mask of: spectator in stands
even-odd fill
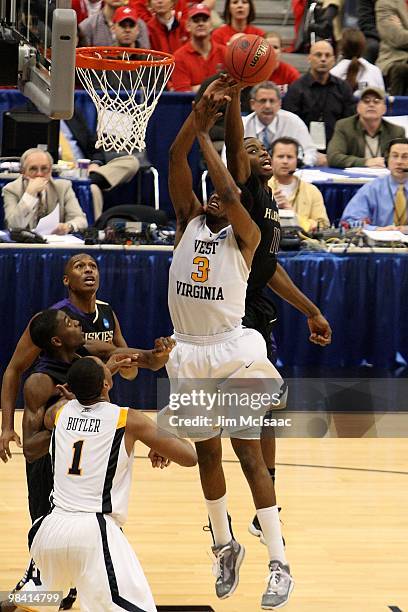
[[[365,228],[371,230],[391,230],[398,229],[406,231],[408,227],[407,215],[408,175],[408,139],[404,138],[391,141],[386,154],[388,161],[387,165],[391,174],[385,177],[378,178],[373,181],[362,186],[348,203],[342,215],[342,220],[348,223],[361,222],[365,224]]]
[[[283,96],[286,92],[289,85],[300,77],[300,73],[296,68],[280,59],[282,50],[282,40],[280,34],[277,32],[271,31],[266,33],[265,37],[269,44],[271,45],[275,52],[277,60],[277,64],[275,69],[270,75],[268,80],[273,82],[280,87],[281,93]]]
[[[185,21],[182,16],[177,14],[175,10],[175,0],[150,0],[150,7],[153,14],[147,24],[148,26],[151,48],[158,51],[162,51],[173,54],[175,51],[188,41],[189,35],[185,26]]]
[[[232,36],[238,33],[259,35],[263,37],[265,34],[264,30],[251,25],[251,22],[255,20],[255,4],[253,0],[226,0],[224,8],[223,17],[225,24],[215,30],[212,35],[212,40],[216,43],[226,45]]]
[[[297,224],[307,232],[328,227],[329,222],[322,195],[317,187],[294,176],[299,156],[299,142],[293,138],[281,137],[273,142],[271,148],[273,175],[268,184],[272,191],[279,208],[294,211],[297,218]]]
[[[341,58],[334,68],[331,69],[331,74],[346,81],[350,86],[355,96],[360,96],[362,90],[368,87],[373,87],[385,90],[384,80],[380,69],[362,57],[366,46],[366,42],[364,34],[358,28],[344,28],[341,40]]]
[[[21,176],[3,187],[2,193],[3,197],[5,222],[8,228],[35,229],[39,220],[49,214],[59,205],[59,222],[52,233],[61,235],[81,231],[87,228],[87,219],[78,202],[69,180],[61,179],[54,181],[51,176],[53,159],[49,153],[40,149],[33,148],[24,152],[20,159],[21,169]]]
[[[327,152],[328,162],[330,166],[341,168],[352,167],[385,167],[384,154],[390,141],[396,138],[402,138],[406,135],[404,128],[388,122],[383,119],[386,109],[385,94],[384,90],[368,87],[363,92],[360,100],[357,105],[357,114],[347,118],[339,120],[336,124],[333,136],[329,144]]]
[[[95,15],[88,17],[79,24],[80,40],[81,46],[111,46],[117,44],[112,28],[113,22],[113,16],[117,8],[124,7],[126,0],[104,0],[102,9]],[[137,46],[141,48],[150,49],[150,43],[147,26],[142,19],[138,19],[137,23],[138,27]]]
[[[111,29],[113,34],[113,41],[112,45],[116,45],[121,47],[140,48],[139,37],[140,30],[139,29],[140,21],[135,10],[127,6],[122,6],[115,11],[112,17],[112,25]]]
[[[311,31],[314,32],[317,38],[324,39],[330,41],[335,45],[341,38],[342,26],[343,11],[345,0],[321,0],[317,9],[319,12],[320,17],[317,21],[317,23],[311,26]]]
[[[352,115],[355,110],[355,101],[350,86],[346,82],[331,75],[330,71],[334,64],[334,55],[333,48],[327,41],[320,41],[311,46],[308,59],[310,66],[309,72],[290,85],[283,101],[283,108],[298,115],[308,127],[313,140],[319,150],[325,150],[333,134],[335,124],[338,119]]]
[[[82,21],[88,17],[95,15],[100,11],[102,4],[102,0],[72,0],[71,5],[72,9],[76,11],[77,17],[77,24],[79,25]]]
[[[147,24],[152,16],[151,10],[149,8],[149,0],[129,0],[129,6],[130,6],[136,9],[139,18],[143,19]],[[188,11],[194,5],[200,3],[196,0],[177,0],[174,8],[178,19],[181,18],[186,21],[188,18]],[[222,23],[221,19],[216,10],[216,0],[205,0],[204,4],[209,8],[211,15],[211,24],[213,28],[219,27]]]
[[[377,26],[380,37],[380,46],[377,64],[382,71],[387,81],[389,93],[393,95],[408,95],[408,8],[405,0],[377,0],[375,8],[376,12]]]
[[[263,82],[254,86],[250,92],[250,101],[253,112],[242,119],[244,127],[244,137],[256,137],[269,152],[273,141],[283,136],[295,138],[301,144],[304,154],[304,164],[313,166],[326,164],[326,157],[318,153],[304,123],[297,115],[281,109],[281,99],[279,87],[271,82]]]
[[[364,55],[365,59],[374,64],[377,60],[379,48],[379,36],[376,24],[375,13],[375,6],[376,0],[358,0],[357,3],[358,25],[359,29],[364,33],[366,40],[366,47]]]
[[[222,70],[224,66],[224,61],[225,47],[216,43],[211,40],[210,10],[204,3],[195,4],[190,10],[187,25],[187,29],[192,39],[178,49],[175,54],[175,68],[172,77],[173,86],[175,91],[198,91],[201,84],[205,79]]]

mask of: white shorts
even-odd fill
[[[70,513],[54,508],[53,512],[45,517],[33,540],[30,551],[35,562],[40,571],[42,586],[36,589],[43,591],[62,591],[65,596],[69,588],[77,587],[81,612],[111,612],[121,610],[133,610],[137,612],[157,612],[151,591],[136,555],[120,528],[109,515],[89,513]],[[59,608],[45,607],[29,608],[43,612],[50,612]]]
[[[261,419],[268,409],[283,409],[286,404],[286,386],[280,374],[267,358],[266,344],[261,334],[255,330],[240,327],[226,333],[208,337],[175,334],[177,343],[170,355],[166,367],[170,382],[170,402],[158,415],[158,424],[182,437],[189,437],[196,440],[213,438],[221,434],[242,439],[258,439],[262,428]],[[187,401],[185,406],[178,406],[177,398],[191,396],[192,390],[199,388],[218,400],[213,410]],[[244,406],[245,397],[252,403]]]

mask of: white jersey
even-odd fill
[[[169,282],[168,305],[175,331],[183,334],[199,336],[210,336],[231,330],[239,326],[245,311],[245,301],[248,277],[250,272],[237,243],[232,227],[229,225],[217,233],[212,233],[206,224],[206,215],[201,215],[190,221],[174,253],[169,273]]]
[[[126,521],[132,474],[133,453],[128,457],[125,446],[125,432],[128,409],[106,402],[100,402],[90,406],[83,406],[76,400],[71,400],[57,414],[51,444],[51,450],[54,469],[54,488],[51,500],[55,506],[68,512],[106,513],[111,515],[120,526]]]

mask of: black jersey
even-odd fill
[[[30,463],[26,462],[26,472],[28,493],[29,509],[30,515],[33,522],[40,517],[48,513],[50,508],[50,496],[53,486],[53,477],[51,457],[47,451],[47,454]],[[48,374],[55,384],[65,384],[68,371],[72,363],[60,361],[42,354],[37,361],[33,368],[30,375],[36,373]],[[46,408],[55,403],[60,397],[57,393],[47,400]]]
[[[90,340],[98,340],[112,343],[115,329],[115,320],[112,307],[108,303],[96,300],[96,307],[94,313],[85,313],[80,310],[67,298],[51,306],[52,309],[58,309],[67,313],[71,318],[80,321],[86,342]]]
[[[266,286],[268,281],[273,275],[276,269],[277,259],[277,254],[279,249],[281,234],[279,219],[279,214],[277,205],[270,189],[266,188],[258,177],[251,173],[251,174],[245,185],[249,190],[254,200],[254,204],[250,213],[251,217],[258,226],[261,232],[261,239],[254,256],[248,281],[247,297],[254,293],[258,293]]]

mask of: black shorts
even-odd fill
[[[48,454],[31,463],[26,462],[26,472],[28,492],[29,510],[32,522],[38,518],[48,513],[50,509],[50,495],[53,488],[53,476],[51,458],[50,454]]]
[[[243,326],[257,330],[263,337],[266,343],[268,359],[273,363],[276,363],[276,344],[272,332],[274,326],[277,320],[277,312],[273,302],[266,297],[263,293],[247,295],[245,307],[245,315],[242,322]]]

